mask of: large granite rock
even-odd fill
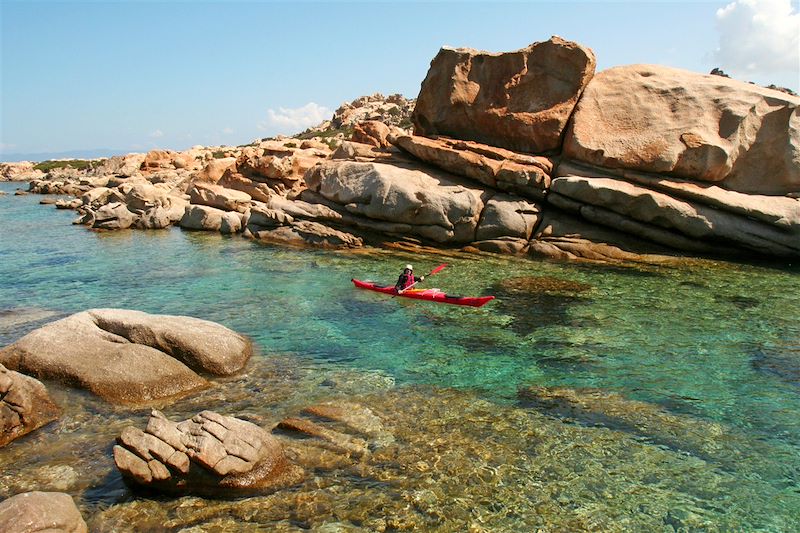
[[[0,531],[11,533],[86,533],[88,528],[71,496],[65,493],[36,491],[16,495],[0,502]]]
[[[220,231],[222,224],[222,218],[228,212],[213,207],[192,204],[186,206],[184,213],[179,222],[180,227],[191,230],[216,231]]]
[[[377,221],[406,224],[412,233],[439,242],[469,242],[474,240],[475,232],[484,203],[482,199],[483,191],[456,182],[455,177],[429,170],[406,168],[380,163],[338,162],[328,162],[319,165],[306,175],[306,181],[310,189],[318,193],[324,198],[346,208],[349,213]]]
[[[0,363],[0,447],[58,418],[60,411],[49,395],[43,384],[35,379],[7,369]]]
[[[244,192],[238,190],[230,189],[217,185],[203,182],[197,182],[192,185],[188,192],[190,197],[190,203],[212,207],[227,211],[235,211],[244,212],[249,208],[251,199],[250,195]]]
[[[114,230],[127,229],[135,223],[138,217],[127,208],[125,204],[117,202],[118,203],[110,203],[103,206],[96,210],[93,214],[94,215],[92,227],[97,229]]]
[[[526,240],[530,239],[534,230],[540,219],[540,208],[534,203],[505,194],[499,192],[487,201],[476,232],[476,241],[496,239],[506,237],[511,237]]]
[[[207,386],[207,382],[194,371],[218,375],[227,375],[242,369],[252,353],[251,342],[218,324],[190,317],[151,315],[136,311],[108,309],[95,309],[78,313],[35,330],[0,351],[0,362],[9,368],[41,378],[57,380],[67,385],[85,389],[112,403],[141,404],[165,398],[178,397]]]
[[[416,133],[420,135],[441,135],[480,142],[523,152],[539,152],[556,150],[560,147],[562,133],[577,101],[595,71],[595,58],[592,50],[555,36],[547,41],[536,43],[518,51],[495,54],[463,48],[442,48],[432,62],[419,94],[413,116]]]
[[[564,140],[564,153],[572,158],[608,168],[621,168],[668,174],[693,180],[718,183],[731,190],[760,194],[781,194],[800,191],[800,98],[777,91],[718,76],[706,75],[655,65],[632,65],[609,69],[598,74],[588,85],[578,104]]]
[[[503,149],[469,141],[459,141],[443,138],[434,139],[418,136],[400,136],[392,138],[394,144],[419,159],[451,173],[469,178],[496,189],[515,193],[528,198],[543,199],[550,184],[550,173],[553,167],[552,162],[547,158],[522,154]]]
[[[560,208],[577,213],[589,221],[611,227],[673,248],[691,251],[705,251],[719,245],[719,252],[727,252],[732,248],[744,248],[767,256],[794,257],[800,256],[800,210],[795,209],[781,225],[775,225],[697,202],[689,201],[618,179],[599,177],[569,176],[556,178],[553,182],[548,201]],[[753,210],[758,210],[763,200],[755,197]],[[745,202],[744,194],[738,201]]]
[[[210,411],[204,411],[190,419],[179,423],[170,422],[161,412],[153,411],[144,431],[131,427],[126,428],[118,438],[113,450],[115,464],[126,480],[134,485],[172,494],[194,494],[219,498],[230,498],[273,491],[300,481],[303,476],[302,469],[291,464],[284,455],[283,448],[279,441],[265,430],[249,422]]]

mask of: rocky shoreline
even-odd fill
[[[653,65],[617,66],[596,74],[594,52],[578,44],[556,37],[514,52],[491,54],[469,49],[443,49],[433,60],[416,102],[397,95],[363,97],[340,107],[332,119],[293,138],[268,139],[237,147],[196,147],[184,152],[158,151],[115,157],[72,169],[68,164],[43,172],[30,164],[3,164],[5,178],[30,181],[30,193],[74,195],[76,199],[55,201],[56,207],[78,210],[77,222],[98,230],[155,229],[176,225],[189,230],[213,231],[291,245],[348,248],[396,243],[530,256],[607,261],[660,261],[679,256],[721,257],[734,260],[766,259],[787,262],[800,255],[800,133],[797,96],[715,75],[704,75]]]
[[[518,527],[572,530],[655,529],[794,529],[799,523],[785,516],[798,497],[774,479],[797,479],[799,466],[788,445],[745,437],[737,429],[604,390],[526,386],[511,405],[492,404],[464,391],[397,386],[386,376],[314,376],[276,358],[254,358],[252,341],[222,325],[190,317],[155,315],[121,309],[90,309],[40,327],[0,350],[0,446],[7,446],[0,509],[0,530],[114,531],[124,527],[238,530],[273,525],[279,530],[319,528],[326,531],[426,529],[486,531]],[[647,65],[619,67],[595,74],[595,54],[584,46],[557,38],[504,54],[444,48],[433,60],[417,101],[373,95],[342,106],[330,121],[296,136],[262,140],[240,147],[196,147],[184,152],[160,150],[44,169],[32,163],[3,165],[4,178],[29,182],[30,193],[73,196],[53,201],[56,207],[78,211],[76,222],[97,231],[154,230],[171,227],[236,235],[268,243],[354,250],[367,246],[441,249],[610,262],[662,262],[685,256],[766,259],[783,265],[800,256],[800,137],[798,97],[724,78]],[[577,295],[589,286],[527,277],[509,280],[501,289]],[[776,474],[764,457],[790,457]],[[752,484],[738,488],[734,471],[753,477]],[[353,393],[349,379],[372,381]],[[29,470],[35,484],[14,475]],[[71,495],[85,495],[76,507]]]

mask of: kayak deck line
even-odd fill
[[[394,286],[377,284],[369,281],[363,281],[355,279],[351,279],[356,288],[364,289],[389,295],[448,304],[480,307],[484,305],[495,298],[494,296],[473,297],[449,295],[437,288],[419,289],[410,289],[399,293]]]

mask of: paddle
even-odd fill
[[[439,272],[449,265],[445,263],[436,267],[432,271],[422,277],[427,278]],[[413,283],[404,289],[398,291],[398,294],[402,294],[403,292],[410,289],[419,282],[415,280]]]

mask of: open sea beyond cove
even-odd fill
[[[123,483],[110,455],[114,440],[125,426],[144,427],[150,410],[113,407],[85,393],[45,383],[64,412],[59,420],[0,449],[0,499],[28,490],[63,491],[73,495],[91,531],[298,531],[422,530],[453,531],[656,530],[799,531],[800,522],[800,268],[690,260],[670,265],[607,266],[581,263],[537,261],[483,254],[425,255],[383,250],[336,252],[268,246],[238,237],[170,230],[97,233],[70,224],[76,213],[38,205],[39,195],[12,196],[17,184],[1,183],[0,204],[0,347],[46,323],[89,308],[110,307],[197,317],[214,321],[251,337],[259,348],[243,375],[217,380],[212,388],[178,402],[156,406],[173,420],[184,420],[206,408],[269,426],[321,400],[356,402],[380,415],[392,435],[389,443],[359,465],[330,459],[297,486],[268,495],[231,501],[164,497],[131,492]],[[478,309],[393,298],[353,288],[351,277],[391,283],[409,261],[419,275],[446,261],[449,266],[423,283],[458,295],[497,295],[497,299]]]

